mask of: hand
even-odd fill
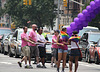
[[[34,42],[32,42],[30,43],[34,44]]]
[[[64,46],[64,44],[61,44],[61,46]]]

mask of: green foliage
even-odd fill
[[[8,13],[12,18],[12,19],[16,24],[16,26],[21,26],[25,25],[29,27],[32,23],[34,23],[38,25],[40,28],[40,26],[43,27],[45,25],[52,26],[53,28],[54,24],[53,20],[54,20],[56,16],[53,12],[56,7],[54,4],[54,1],[52,0],[32,0],[32,5],[29,6],[29,5],[24,6],[23,4],[23,0],[7,0],[7,2],[5,6],[5,13]],[[27,24],[27,21],[31,21],[31,24]]]

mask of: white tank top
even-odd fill
[[[75,42],[71,41],[71,49],[78,49],[78,47]],[[79,45],[79,41],[77,44]]]

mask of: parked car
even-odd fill
[[[0,28],[0,35],[7,34],[11,33],[13,31],[9,28]]]
[[[21,33],[23,33],[23,29],[21,28],[17,28],[19,29],[16,29],[14,33],[10,42],[9,57],[10,56],[11,57],[15,56],[15,58],[19,57],[21,54],[22,56],[21,51]],[[29,35],[29,32],[33,29],[29,28],[28,29],[27,35],[28,33]]]
[[[7,55],[9,51],[10,47],[10,42],[13,35],[13,33],[8,34],[7,36],[4,40],[4,55]]]
[[[4,41],[7,36],[7,34],[4,34],[2,37],[0,48],[1,53],[4,53]]]
[[[80,41],[80,46],[81,46],[80,50],[81,48],[83,58],[87,59],[85,60],[89,62],[88,59],[89,54],[90,56],[89,52],[89,48],[90,49],[92,45],[93,47],[93,42],[97,42],[100,37],[100,32],[93,32],[89,31],[91,32],[85,32],[82,37]]]
[[[51,56],[52,58],[51,53],[51,47],[52,45],[51,44],[47,44],[46,47],[46,59],[47,61],[51,61]],[[54,35],[47,34],[47,35],[49,42],[52,42],[52,36]]]
[[[99,32],[99,28],[95,27],[87,26],[88,27],[83,27],[83,29],[79,31],[79,34],[77,35],[81,36],[86,32],[88,31]]]
[[[11,33],[13,31],[9,28],[0,28],[0,53],[1,51],[1,42],[3,39],[4,33],[5,35]]]
[[[97,64],[99,64],[100,62],[100,40],[99,38],[98,42],[93,42],[93,46],[92,44],[87,52],[87,62],[89,62],[89,64],[92,60],[93,61]]]

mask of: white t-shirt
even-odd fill
[[[75,42],[71,41],[71,49],[78,49],[78,47]],[[79,41],[77,44],[79,45]]]
[[[37,41],[39,41],[46,42],[46,41],[43,35],[37,34]],[[45,44],[43,43],[41,43],[37,46],[42,46],[43,48]]]

